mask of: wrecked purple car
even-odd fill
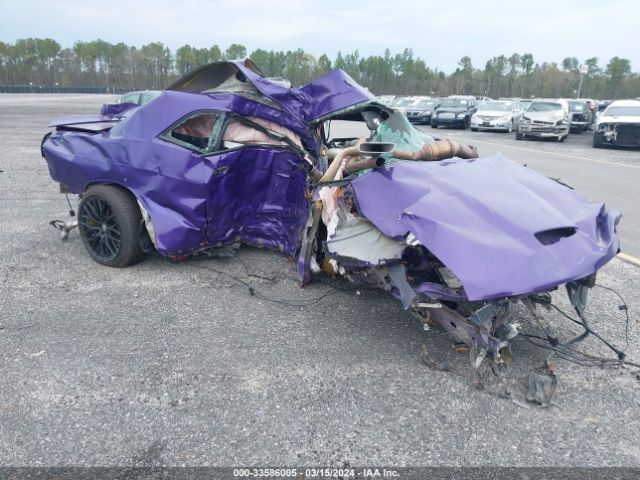
[[[100,116],[55,119],[51,124],[56,130],[46,136],[41,147],[53,179],[60,183],[62,191],[80,194],[77,225],[83,242],[91,257],[105,266],[124,267],[140,261],[152,249],[168,257],[179,257],[240,243],[275,249],[298,258],[298,274],[303,284],[322,272],[388,291],[424,322],[438,322],[456,339],[499,361],[508,357],[508,340],[518,333],[508,314],[510,304],[520,301],[531,308],[548,300],[549,292],[564,284],[578,315],[584,310],[588,288],[594,285],[595,273],[620,250],[616,230],[619,213],[582,197],[566,185],[543,176],[500,155],[479,158],[474,148],[435,138],[415,129],[404,116],[374,101],[371,95],[340,69],[301,88],[289,89],[262,76],[258,68],[248,60],[211,64],[192,71],[146,105],[104,106]],[[329,138],[329,123],[335,119],[364,121],[370,132],[367,138]],[[60,224],[66,234],[76,223]]]

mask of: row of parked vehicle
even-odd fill
[[[597,148],[611,145],[630,147],[640,147],[640,100],[597,101],[590,99],[501,98],[496,100],[484,97],[453,95],[443,98],[395,96],[379,97],[381,102],[403,112],[412,123],[427,124],[434,128],[443,127],[490,131],[515,132],[516,141],[531,138],[551,139],[562,142],[572,133],[580,133],[593,130],[593,146]]]

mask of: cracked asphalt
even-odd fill
[[[436,328],[427,332],[393,299],[376,291],[355,289],[345,284],[314,283],[301,290],[295,278],[295,263],[279,253],[243,247],[235,257],[174,261],[155,256],[127,270],[101,267],[90,259],[75,231],[63,243],[48,221],[65,217],[68,208],[38,151],[49,118],[70,113],[94,113],[108,97],[93,95],[0,95],[0,376],[0,466],[248,466],[321,465],[458,466],[640,466],[640,381],[636,368],[599,368],[578,366],[553,357],[559,387],[551,407],[544,408],[525,402],[527,372],[541,365],[548,353],[518,338],[512,344],[515,364],[505,372],[493,374],[488,362],[480,368],[480,383],[473,376],[468,353],[455,351],[449,338]],[[438,130],[438,134],[476,143],[483,154],[497,150],[546,174],[558,174],[593,198],[602,198],[622,211],[621,238],[638,256],[637,164],[640,152],[589,150],[587,135],[571,137],[565,144],[522,143],[500,134]],[[616,289],[626,298],[631,316],[627,347],[624,320],[617,297],[605,289],[593,288],[587,313],[595,330],[626,351],[629,359],[640,363],[640,326],[638,322],[640,269],[616,259],[601,271],[597,283]],[[562,339],[578,332],[574,325],[553,312],[544,316]],[[610,356],[610,350],[590,338],[580,347],[594,354]],[[561,308],[569,309],[562,290],[552,296]],[[525,324],[530,320],[520,309],[517,314]],[[432,366],[427,366],[420,357],[423,350]]]

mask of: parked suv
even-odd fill
[[[442,100],[442,102],[433,112],[430,123],[433,128],[443,125],[449,127],[457,127],[465,129],[469,128],[471,116],[475,113],[477,106],[475,97],[469,96],[452,95]]]
[[[558,141],[563,141],[568,137],[570,130],[570,112],[568,102],[562,99],[535,99],[524,113],[518,125],[518,128],[515,136],[516,140],[521,140],[527,137],[548,138],[554,138]]]
[[[571,116],[570,127],[572,132],[582,133],[590,128],[593,122],[593,114],[587,101],[581,100],[568,100]]]

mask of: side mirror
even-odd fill
[[[395,148],[395,144],[386,142],[365,142],[359,145],[359,152],[364,155],[369,156],[380,156],[380,155],[393,152]]]
[[[359,150],[360,154],[370,158],[364,162],[375,162],[375,166],[378,167],[385,165],[387,159],[381,155],[392,153],[395,149],[395,143],[379,142],[365,142],[360,145]]]

